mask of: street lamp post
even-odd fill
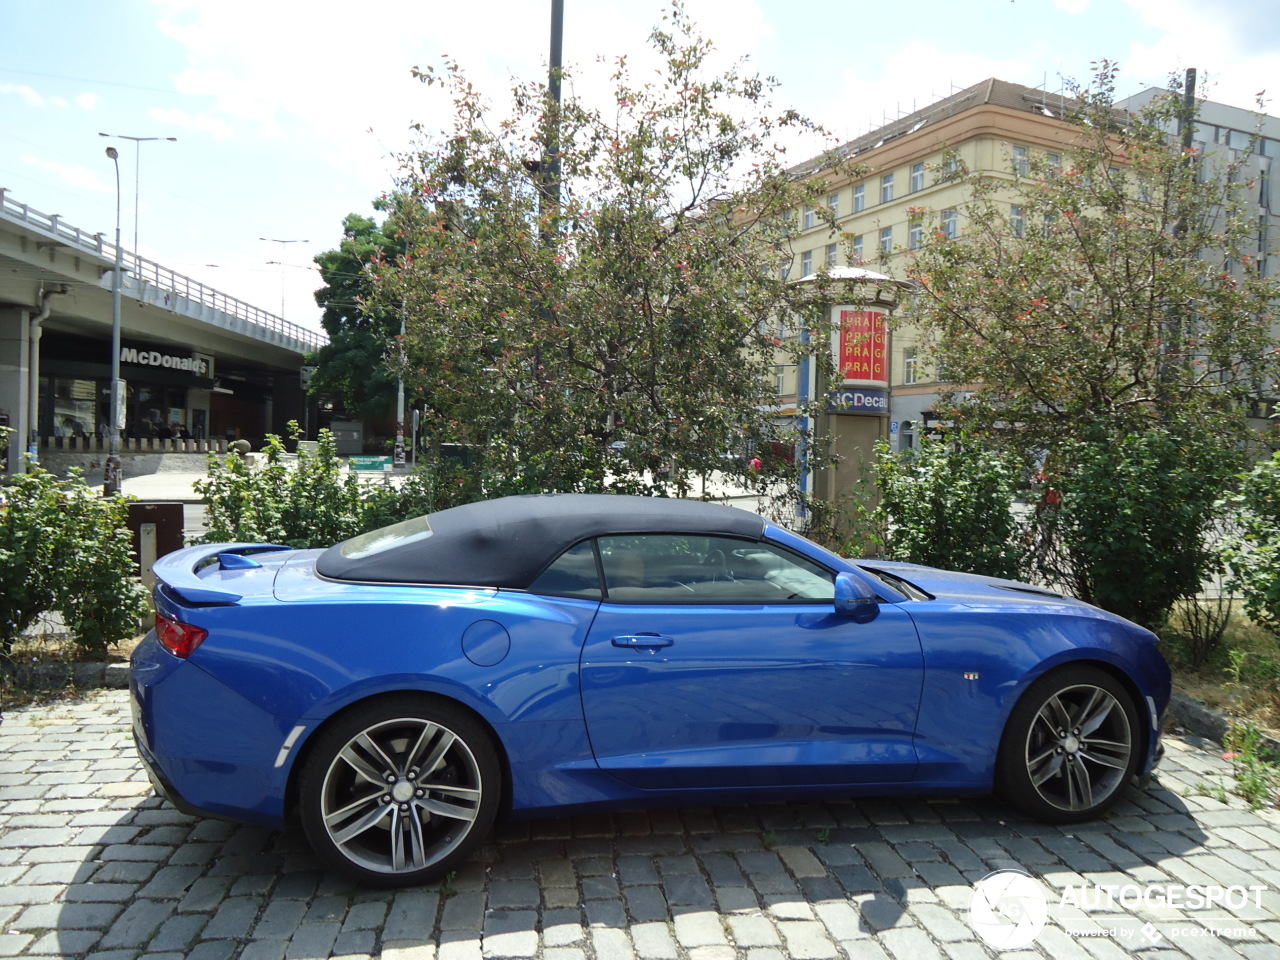
[[[285,318],[285,300],[286,278],[285,269],[286,265],[283,261],[284,253],[287,244],[296,243],[309,243],[308,239],[281,239],[275,238],[259,237],[260,240],[277,243],[281,244],[282,253],[281,254],[282,260],[279,262],[281,267],[281,319]]]
[[[136,150],[135,157],[135,219],[133,241],[133,249],[135,257],[139,256],[138,248],[139,196],[140,174],[140,165],[141,143],[151,141],[162,141],[176,142],[176,137],[140,137],[125,135],[111,134],[100,132],[98,136],[130,140],[134,142]]]
[[[115,170],[117,200],[115,234],[115,261],[112,279],[112,326],[110,407],[108,413],[109,435],[109,452],[105,468],[103,494],[109,497],[119,495],[122,477],[119,447],[122,426],[119,415],[120,402],[121,304],[121,284],[123,268],[123,257],[120,220],[121,197],[118,152],[114,147],[107,147],[106,155],[112,160]]]

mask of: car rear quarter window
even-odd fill
[[[530,586],[529,591],[538,594],[599,600],[602,596],[601,582],[593,545],[589,540],[570,548],[552,563]]]
[[[432,530],[427,516],[421,516],[362,534],[343,542],[340,546],[341,555],[348,559],[363,559],[403,545],[428,538],[432,536]]]

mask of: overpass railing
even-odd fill
[[[294,323],[217,290],[132,252],[122,249],[120,255],[126,270],[139,280],[187,300],[239,318],[302,343],[310,350],[316,350],[328,343],[326,335]],[[5,188],[0,188],[0,216],[40,233],[68,246],[94,254],[114,265],[117,245],[107,240],[102,232],[90,234],[80,228],[64,223],[59,215],[45,214],[9,197]]]

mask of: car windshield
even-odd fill
[[[858,568],[865,573],[870,574],[909,598],[918,601],[935,599],[932,595],[923,590],[912,582],[878,567],[859,563]]]
[[[423,540],[433,535],[427,516],[420,516],[357,536],[343,543],[341,547],[341,554],[347,559],[359,559],[375,555],[392,548],[413,542]]]

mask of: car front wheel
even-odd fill
[[[1138,765],[1142,738],[1132,697],[1116,679],[1098,668],[1079,664],[1058,669],[1033,683],[1012,711],[1003,739],[998,760],[998,784],[1005,797],[1030,816],[1053,823],[1072,823],[1094,818],[1117,802]]]
[[[299,784],[300,814],[307,837],[322,860],[370,886],[389,887],[413,885],[441,877],[469,856],[487,835],[495,820],[502,791],[500,765],[486,729],[468,713],[451,703],[404,695],[359,706],[321,733],[304,766]]]

